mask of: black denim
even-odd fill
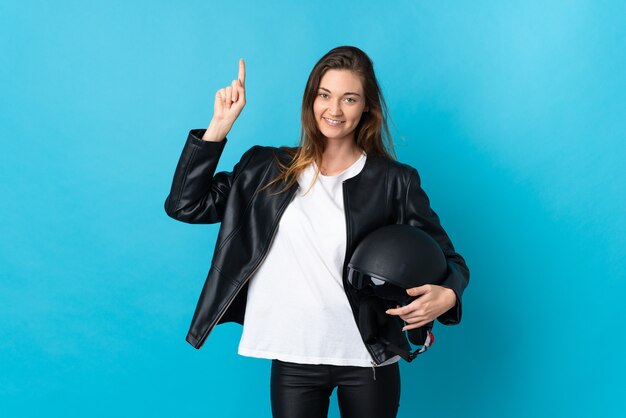
[[[271,402],[273,418],[327,418],[329,403],[333,389],[337,386],[337,397],[341,418],[395,418],[399,407],[400,393],[400,375],[398,362],[374,368],[370,367],[323,365],[314,365],[286,362],[273,359],[271,371]]]

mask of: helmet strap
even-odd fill
[[[399,355],[408,362],[410,362],[414,359],[420,354],[424,353],[434,342],[434,336],[430,330],[427,330],[427,335],[426,340],[422,346],[418,349],[411,351],[404,349],[392,343],[381,337],[380,339],[382,343],[386,345],[386,349],[394,354]]]

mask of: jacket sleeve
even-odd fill
[[[416,169],[412,168],[408,182],[406,194],[406,215],[408,224],[419,227],[433,237],[440,245],[446,258],[448,269],[447,275],[441,286],[452,289],[456,296],[456,305],[438,317],[439,322],[445,325],[452,325],[457,324],[461,321],[462,313],[462,295],[469,282],[469,270],[463,257],[457,253],[450,239],[440,223],[439,217],[430,206],[429,199],[421,186],[420,178]]]
[[[239,172],[243,169],[254,153],[254,146],[244,153],[241,159],[234,167],[232,171],[223,171],[215,173],[220,157],[227,141],[226,136],[221,142],[205,141],[201,139],[206,129],[192,129],[189,133],[175,171],[170,191],[164,202],[165,213],[174,219],[191,224],[209,224],[221,222],[231,187]]]

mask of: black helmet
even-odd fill
[[[375,230],[366,236],[357,246],[348,264],[348,282],[365,298],[370,297],[370,305],[360,311],[360,322],[381,325],[387,315],[382,309],[393,301],[393,308],[396,304],[405,305],[416,298],[407,294],[406,289],[427,284],[440,284],[447,275],[447,262],[442,250],[438,243],[427,233],[415,226],[400,224],[392,224]],[[388,349],[400,355],[408,361],[424,351],[432,344],[434,337],[430,331],[434,325],[434,321],[419,328],[408,331],[409,341],[423,347],[418,351],[411,353],[384,339],[379,335],[377,339],[386,344]],[[371,303],[371,297],[388,301],[385,305]],[[377,312],[371,312],[374,306]],[[377,317],[373,321],[372,316]]]

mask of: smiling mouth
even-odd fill
[[[323,117],[325,118],[323,118],[327,123],[328,125],[333,126],[338,126],[345,122],[346,121],[335,120]]]

